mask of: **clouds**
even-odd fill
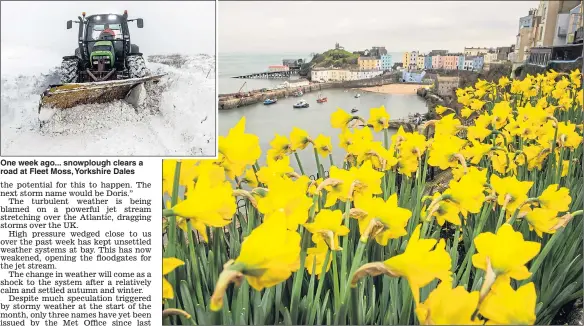
[[[453,51],[462,51],[465,46],[507,46],[515,43],[519,18],[526,15],[529,9],[538,5],[538,1],[412,1],[406,2],[390,1],[384,2],[354,1],[336,2],[322,1],[246,2],[219,2],[218,35],[220,39],[220,52],[275,52],[290,51],[305,52],[322,51],[332,47],[338,42],[347,49],[354,50],[368,48],[374,45],[384,45],[391,51],[446,49]]]
[[[6,2],[2,1],[1,6],[1,13],[2,43],[18,46],[29,46],[33,45],[38,48],[47,49],[66,55],[71,55],[76,45],[77,28],[75,24],[73,29],[66,30],[66,20],[74,20],[84,12],[88,15],[100,13],[122,13],[127,9],[130,18],[144,18],[144,29],[138,29],[135,23],[130,23],[130,31],[133,43],[138,44],[144,55],[174,53],[195,54],[202,53],[215,54],[215,3],[211,1],[191,1],[187,2],[163,1],[158,2],[152,1],[120,1],[112,2],[90,1]]]

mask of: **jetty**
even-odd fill
[[[236,76],[235,76],[231,78],[246,79],[281,79],[288,78],[295,75],[298,75],[299,71],[300,70],[294,69],[289,69],[291,70],[281,71],[268,71],[249,74]]]

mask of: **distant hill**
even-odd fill
[[[315,54],[310,62],[304,64],[301,68],[300,75],[308,75],[313,68],[348,68],[346,69],[354,68],[358,68],[358,62],[359,54],[354,54],[348,51],[340,49],[332,49],[320,54]]]

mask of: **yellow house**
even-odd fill
[[[358,57],[358,62],[360,70],[378,70],[380,67],[380,61],[378,58],[372,57]]]
[[[410,52],[404,52],[402,59],[402,61],[404,69],[408,69],[406,68],[408,67],[410,62],[411,56]]]
[[[422,70],[424,69],[425,61],[425,56],[423,55],[418,55],[416,64],[417,68],[417,69]]]

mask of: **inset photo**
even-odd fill
[[[111,2],[93,1],[79,2],[3,1],[1,5],[1,116],[0,153],[4,156],[152,156],[217,157],[217,110],[215,36],[216,3],[212,1],[121,1]],[[25,23],[21,20],[24,12],[27,18]]]

